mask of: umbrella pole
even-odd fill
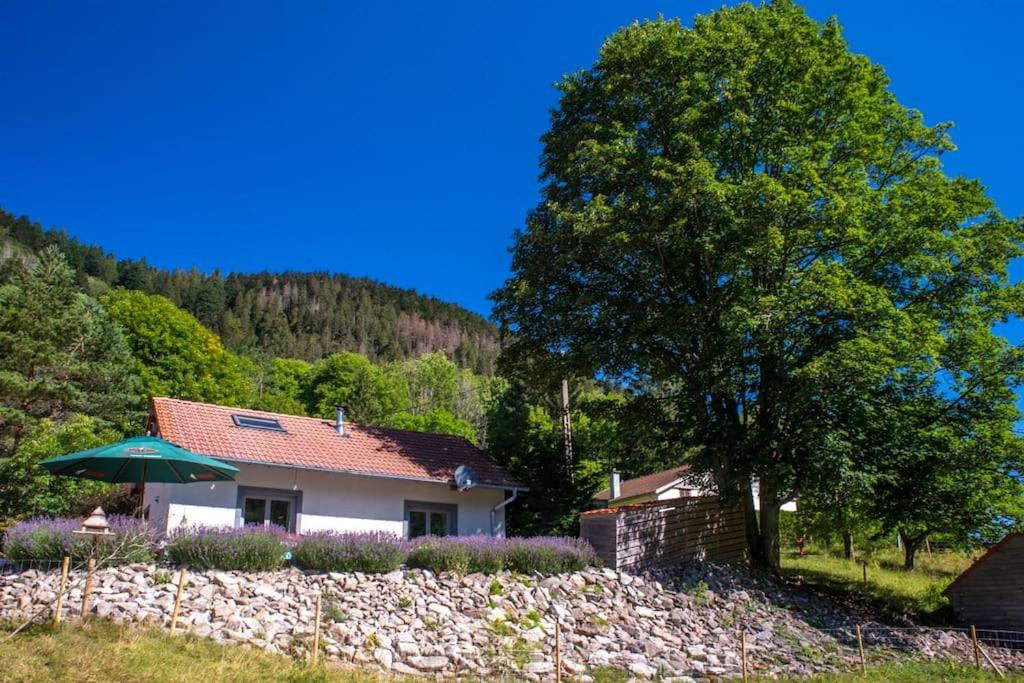
[[[146,481],[146,474],[147,464],[145,460],[143,460],[141,467],[140,496],[139,500],[138,517],[139,519],[143,519],[144,513],[144,501]]]

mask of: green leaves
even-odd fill
[[[594,66],[563,79],[560,100],[543,141],[544,200],[530,215],[513,248],[513,277],[494,294],[497,320],[511,333],[503,367],[522,374],[540,367],[606,378],[645,392],[661,386],[667,399],[658,402],[679,441],[696,447],[698,466],[715,476],[722,494],[737,497],[754,476],[762,479],[763,510],[798,494],[806,499],[827,482],[819,473],[836,468],[862,492],[866,473],[880,476],[887,459],[868,437],[888,438],[907,428],[902,403],[919,400],[960,410],[956,395],[966,390],[976,403],[972,418],[949,426],[941,452],[960,453],[974,437],[966,426],[983,415],[1013,413],[1012,389],[1020,379],[1014,362],[994,365],[986,359],[1004,355],[991,327],[1019,309],[1020,293],[1008,285],[1007,264],[1022,253],[1023,227],[998,215],[977,181],[946,177],[938,159],[953,148],[947,124],[928,126],[920,113],[899,105],[882,68],[849,51],[836,21],[819,26],[791,1],[723,9],[695,19],[692,29],[662,19],[629,26],[607,39]],[[761,515],[763,537],[754,554],[774,562],[772,515]],[[939,443],[918,426],[919,443],[899,445],[900,451],[923,453]],[[989,427],[1006,435],[1011,423],[1003,421]]]
[[[229,405],[249,405],[254,399],[254,388],[246,376],[242,362],[224,349],[219,338],[207,329],[192,315],[180,309],[166,298],[137,291],[115,290],[103,296],[101,300],[113,319],[124,328],[144,391],[149,396],[164,396]]]

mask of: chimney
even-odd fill
[[[342,436],[346,436],[344,423],[345,411],[344,407],[338,406],[336,409],[336,423],[335,428],[338,435]]]
[[[609,500],[613,500],[617,498],[621,495],[620,474],[614,467],[611,471],[610,480],[610,493]]]

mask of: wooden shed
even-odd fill
[[[1024,534],[1010,534],[992,547],[949,585],[943,593],[950,599],[957,620],[964,624],[973,625],[983,629],[1024,630]]]

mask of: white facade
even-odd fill
[[[243,523],[245,500],[249,498],[281,500],[281,510],[288,509],[292,530],[300,534],[323,530],[352,531],[388,531],[408,538],[410,514],[437,514],[452,525],[446,532],[461,535],[483,534],[505,536],[504,509],[493,510],[506,499],[504,489],[478,487],[462,492],[453,490],[449,484],[374,477],[255,464],[233,463],[240,470],[234,481],[184,484],[147,484],[144,503],[149,508],[149,518],[159,530],[170,531],[182,525],[239,526]]]

